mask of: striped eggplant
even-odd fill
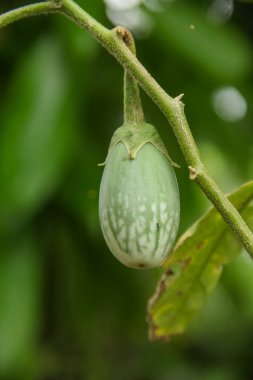
[[[124,126],[117,129],[112,139],[105,165],[100,187],[99,200],[99,214],[102,231],[107,244],[114,256],[122,263],[129,267],[136,268],[152,268],[161,265],[169,254],[175,240],[178,230],[180,214],[179,192],[176,177],[169,157],[161,139],[156,130],[152,125],[144,123],[136,126]]]

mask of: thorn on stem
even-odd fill
[[[179,95],[175,98],[175,99],[180,101],[182,99],[184,95],[183,93]]]
[[[195,180],[197,176],[198,172],[197,174],[197,169],[193,167],[189,166],[188,166],[190,173],[190,178],[191,180]]]

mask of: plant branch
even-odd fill
[[[59,5],[57,2],[47,1],[46,2],[42,2],[34,4],[27,5],[10,11],[0,15],[0,28],[2,28],[14,22],[31,16],[35,16],[57,12],[59,9]]]
[[[159,85],[138,60],[133,52],[129,49],[117,28],[109,30],[103,26],[93,18],[72,0],[53,0],[47,2],[31,5],[12,11],[0,16],[0,28],[21,18],[29,16],[57,11],[69,18],[79,26],[85,29],[94,37],[112,54],[128,73],[132,75],[165,115],[173,130],[190,171],[190,178],[196,182],[220,213],[224,220],[230,227],[233,231],[235,235],[249,253],[253,258],[253,235],[238,212],[219,188],[207,171],[201,160],[198,149],[193,138],[184,113],[184,106],[181,100],[182,95],[175,98],[170,97]]]

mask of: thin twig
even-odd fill
[[[59,11],[60,6],[57,2],[47,1],[46,2],[42,2],[34,4],[27,5],[10,11],[0,15],[0,28],[2,28],[16,21],[18,21],[24,18],[46,14],[53,13]]]

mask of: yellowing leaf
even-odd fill
[[[234,237],[216,209],[212,208],[183,235],[179,240],[172,254],[165,264],[165,273],[158,285],[156,293],[150,301],[149,306],[149,313],[150,335],[151,340],[168,339],[175,335],[183,333],[191,320],[202,308],[208,295],[212,292],[218,281],[224,265],[240,252],[241,246]],[[229,198],[234,205],[244,217],[247,223],[253,227],[253,217],[252,208],[250,204],[253,199],[253,180],[241,187],[230,195]]]

